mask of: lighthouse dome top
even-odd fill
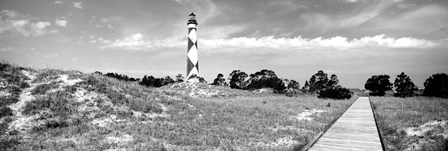
[[[190,17],[190,18],[187,23],[188,24],[193,24],[197,25],[198,24],[196,20],[196,16],[193,12],[189,15]]]

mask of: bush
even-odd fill
[[[318,97],[321,98],[340,99],[350,99],[352,97],[352,93],[349,89],[338,86],[334,86],[336,87],[331,87],[325,88],[320,90],[319,95]]]

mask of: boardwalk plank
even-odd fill
[[[353,150],[360,151],[364,150],[373,151],[381,151],[382,147],[375,122],[375,121],[368,97],[359,97],[354,103],[317,141],[308,151],[327,151],[338,150],[349,151]]]

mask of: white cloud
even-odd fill
[[[99,42],[103,45],[102,48],[105,49],[115,49],[134,50],[138,50],[149,51],[158,49],[171,48],[179,47],[183,46],[185,42],[180,38],[179,37],[169,38],[158,40],[149,40],[145,41],[142,34],[138,33],[133,35],[126,37],[122,39],[118,39],[114,41],[108,40],[101,38],[95,41],[91,41],[91,43],[94,43]]]
[[[341,0],[344,2],[352,3],[360,1],[361,0]]]
[[[62,27],[66,27],[66,26],[68,22],[67,20],[62,20],[64,19],[59,20],[61,19],[56,19],[55,22],[55,24]]]
[[[57,0],[57,1],[52,2],[55,4],[62,4],[62,1]]]
[[[31,29],[29,34],[32,35],[38,36],[43,35],[49,32],[52,32],[45,29],[45,28],[51,25],[51,23],[49,22],[37,22],[35,23],[31,23],[30,25],[30,29]]]
[[[15,18],[19,16],[19,15],[16,11],[12,10],[2,10],[2,13],[6,15],[7,17],[11,18]]]
[[[307,50],[332,49],[339,50],[373,48],[424,48],[436,46],[439,43],[428,40],[409,37],[393,38],[382,35],[378,35],[370,37],[361,37],[363,38],[349,40],[348,38],[339,36],[328,38],[324,38],[320,37],[312,39],[299,37],[289,38],[274,38],[273,36],[269,36],[258,38],[242,37],[222,39],[199,39],[198,41],[199,49],[209,52],[219,52],[252,51],[252,53],[265,53],[283,51],[292,52],[290,51]],[[95,41],[103,45],[102,48],[107,49],[139,50],[146,51],[170,48],[181,48],[186,46],[186,39],[181,37],[174,37],[156,40],[145,40],[142,34],[138,33],[127,37],[113,41],[109,40],[105,40],[101,38]]]
[[[38,36],[43,35],[49,33],[55,33],[58,31],[54,30],[51,30],[47,27],[51,27],[51,23],[50,22],[42,21],[34,21],[38,19],[29,17],[29,16],[18,13],[13,10],[9,11],[10,10],[4,10],[0,13],[5,14],[6,18],[0,18],[0,34],[5,34],[3,33],[9,32],[15,34],[19,34],[27,37],[28,36]]]
[[[82,4],[82,2],[73,2],[73,6],[76,8],[83,9]]]
[[[374,48],[380,47],[385,48],[422,48],[431,47],[436,45],[436,43],[428,40],[423,39],[419,39],[411,37],[391,38],[384,35],[377,35],[372,37],[363,37],[358,39],[348,40],[348,38],[339,36],[323,39],[325,38],[320,37],[312,39],[304,38],[300,37],[288,38],[275,38],[272,36],[257,38],[251,38],[243,37],[227,39],[214,39],[198,41],[200,46],[204,49],[209,49],[213,51],[219,50],[225,48],[235,49],[250,48],[267,48],[273,51],[280,50],[286,50],[291,51],[305,49],[351,49]]]

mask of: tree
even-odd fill
[[[202,77],[200,77],[198,76],[199,83],[207,83],[207,81]]]
[[[403,98],[407,96],[412,96],[414,91],[418,89],[412,81],[409,76],[408,76],[403,72],[399,75],[397,75],[397,79],[396,77],[394,84],[395,90],[396,91],[394,95],[397,96],[403,97]]]
[[[336,86],[327,87],[319,91],[319,98],[323,98],[340,99],[350,99],[352,97],[352,93],[349,89],[341,87],[341,86],[338,85]]]
[[[167,85],[175,82],[170,76],[166,76],[163,80],[163,85]]]
[[[366,81],[365,86],[366,89],[371,91],[373,92],[368,95],[379,96],[383,96],[385,95],[385,91],[390,90],[392,89],[392,85],[389,81],[390,76],[388,75],[374,75]]]
[[[179,73],[176,77],[176,82],[183,82],[184,80],[184,76],[183,78],[182,74]]]
[[[271,78],[272,86],[274,93],[283,93],[286,88],[287,88],[287,82],[288,84],[289,80],[285,79],[285,81],[279,78],[275,77],[276,78]]]
[[[339,83],[339,81],[336,75],[334,74],[333,73],[330,77],[330,78],[326,84],[325,83],[326,86],[324,87],[330,87],[337,86]]]
[[[439,74],[434,74],[427,79],[424,83],[425,89],[423,95],[426,96],[444,97],[444,98],[448,97],[448,75],[444,73],[437,73]]]
[[[319,92],[319,90],[325,87],[325,85],[328,81],[328,77],[326,73],[325,73],[321,70],[318,71],[318,72],[311,77],[309,83],[310,87],[309,90],[311,92]]]
[[[246,84],[248,89],[253,89],[270,88],[274,88],[278,82],[278,78],[274,71],[266,69],[262,69],[264,70],[259,71],[254,74],[251,74],[249,79]]]
[[[244,89],[245,87],[245,78],[249,77],[248,76],[245,72],[238,70],[234,70],[229,74],[230,86],[231,88]]]
[[[228,86],[228,85],[225,81],[224,75],[221,73],[220,72],[214,80],[212,84],[212,85],[221,86]]]
[[[300,89],[300,87],[299,82],[298,82],[294,80],[290,80],[287,86],[287,88],[286,95],[289,96],[297,96],[297,94],[295,90]]]
[[[308,81],[307,79],[303,87],[302,86],[302,90],[304,93],[309,92],[310,86]]]

